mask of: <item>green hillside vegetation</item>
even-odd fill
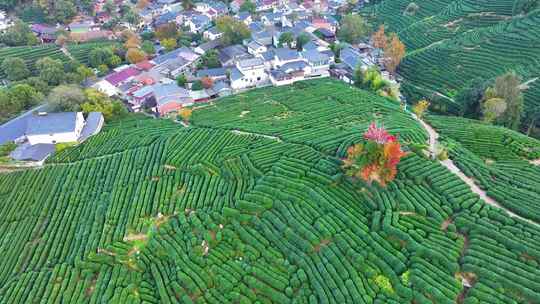
[[[168,120],[156,120],[135,116],[107,125],[103,131],[79,146],[62,151],[43,168],[0,175],[0,303],[348,303],[535,303],[540,301],[540,231],[536,225],[510,217],[480,200],[465,183],[437,162],[411,152],[400,164],[397,178],[385,188],[352,182],[343,176],[340,159],[349,145],[360,140],[370,122],[377,120],[407,147],[427,142],[427,133],[398,103],[326,78],[285,87],[258,89],[195,107],[189,128]],[[474,137],[457,122],[441,129],[444,138],[453,143],[454,158],[477,169],[481,177],[491,166],[475,167],[482,157],[489,157],[497,170],[521,179],[524,185],[498,178],[490,188],[504,187],[504,195],[519,195],[533,201],[538,195],[525,180],[540,179],[540,172],[523,159],[533,157],[540,144],[509,131],[487,126],[486,131],[497,135],[501,141],[513,140],[508,150],[494,140],[492,150],[487,140],[476,150],[471,141]],[[509,162],[519,162],[523,170],[503,171]],[[460,278],[465,278],[473,287],[464,289]],[[428,120],[438,127],[439,117],[429,116]],[[520,203],[536,213],[538,206]],[[523,216],[538,222],[533,212]]]
[[[68,60],[67,56],[62,52],[58,46],[50,44],[52,45],[29,46],[11,47],[0,47],[0,57],[2,61],[4,58],[13,57],[17,57],[23,59],[30,70],[33,74],[35,71],[35,63],[40,59],[45,57],[49,57],[53,59],[59,59],[63,62],[69,61]],[[7,77],[2,69],[0,69],[0,78],[5,78]]]
[[[113,41],[99,41],[95,42],[91,42],[78,44],[68,44],[66,48],[73,57],[79,62],[87,66],[90,66],[89,60],[89,56],[91,51],[97,48],[106,48],[114,46],[120,46],[120,43]]]
[[[403,86],[408,96],[415,100],[425,96],[432,96],[435,91],[451,98],[475,78],[490,80],[510,70],[515,70],[525,82],[540,77],[540,52],[536,49],[540,42],[540,9],[538,1],[514,0],[489,1],[467,0],[415,2],[408,0],[383,0],[370,7],[364,12],[374,18],[376,23],[384,23],[390,30],[398,33],[402,41],[406,44],[408,53],[400,67],[400,73],[406,80]],[[525,100],[526,108],[530,108],[534,105],[540,105],[540,81],[534,81],[525,92]],[[443,98],[438,101],[444,103],[448,111],[456,113],[460,111],[462,106]],[[407,13],[407,8],[413,3],[418,6],[414,13]]]

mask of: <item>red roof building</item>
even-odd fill
[[[144,60],[136,64],[136,67],[141,70],[145,71],[149,71],[153,66],[154,68],[154,64],[152,63],[148,60]]]

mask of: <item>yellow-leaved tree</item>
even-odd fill
[[[416,103],[413,107],[413,111],[416,115],[418,118],[422,118],[425,112],[428,108],[430,105],[430,104],[427,100],[423,99]]]
[[[401,61],[405,55],[405,46],[400,40],[396,33],[392,33],[388,43],[384,49],[385,63],[386,68],[391,74],[395,74],[397,68],[401,62]]]

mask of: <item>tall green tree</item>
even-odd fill
[[[479,119],[482,114],[481,103],[484,98],[484,94],[489,84],[488,82],[480,78],[475,78],[464,88],[459,91],[456,95],[454,99],[457,104],[461,105],[461,116],[468,118],[475,119]]]
[[[306,44],[311,41],[311,37],[306,33],[302,33],[297,37],[296,42],[296,46],[297,50],[302,51],[305,44]]]
[[[515,130],[519,129],[523,108],[523,95],[520,87],[521,85],[521,77],[512,71],[504,74],[496,78],[494,88],[497,96],[505,100],[507,108],[501,118],[502,124],[506,127]]]
[[[36,62],[36,67],[39,74],[39,77],[50,85],[59,85],[64,78],[65,74],[64,67],[63,63],[59,60],[48,57],[44,57]]]
[[[114,55],[113,51],[109,48],[95,48],[89,52],[89,63],[91,67],[97,68],[101,65],[105,64],[106,65],[110,64],[110,62]]]
[[[366,21],[359,15],[353,14],[349,14],[344,16],[341,22],[341,25],[338,34],[339,38],[349,43],[358,43],[363,38],[367,36],[368,32],[368,25]]]
[[[286,44],[290,49],[292,46],[293,41],[294,43],[294,37],[292,33],[290,32],[286,32],[281,34],[278,40],[278,46],[280,47],[284,47]]]
[[[144,40],[141,46],[141,48],[146,54],[151,55],[155,54],[156,51],[155,48],[154,44],[150,41],[148,40]]]
[[[25,61],[23,59],[16,57],[9,57],[4,59],[1,65],[1,67],[4,72],[9,80],[14,81],[22,80],[30,75],[30,71],[26,65]]]
[[[250,30],[246,24],[240,21],[236,20],[229,16],[224,16],[216,19],[216,25],[218,30],[224,34],[221,39],[223,44],[226,45],[237,44],[242,43],[243,40],[249,38],[251,34]]]
[[[248,12],[252,14],[254,14],[256,10],[256,6],[255,3],[250,0],[247,0],[241,5],[239,10],[242,12]]]
[[[51,92],[48,97],[49,106],[56,112],[69,111],[78,111],[81,109],[81,105],[86,101],[86,96],[81,88],[75,85],[61,85],[54,88]]]
[[[14,46],[35,45],[39,43],[38,39],[32,32],[29,26],[25,23],[23,21],[17,20],[14,25],[8,28],[5,32],[0,34],[0,42],[5,44],[9,46]]]

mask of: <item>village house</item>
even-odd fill
[[[253,19],[250,13],[248,12],[239,12],[238,14],[234,16],[237,20],[242,21],[244,24],[249,25],[253,22]]]
[[[155,18],[154,23],[154,27],[158,28],[159,27],[167,24],[171,22],[176,22],[176,20],[179,15],[177,12],[174,12],[168,11],[160,15]]]
[[[268,50],[268,48],[264,45],[261,44],[256,41],[252,40],[254,41],[250,41],[247,45],[247,50],[249,54],[251,54],[256,57],[262,54]]]
[[[244,59],[237,61],[235,67],[231,69],[230,77],[231,83],[231,89],[237,90],[264,85],[268,82],[268,75],[265,70],[264,61],[260,58],[251,58],[249,59]]]
[[[183,74],[193,69],[193,68],[198,61],[201,56],[190,49],[186,47],[182,47],[162,55],[160,55],[152,59],[151,61],[155,66],[151,69],[155,72],[158,72],[165,77],[169,77],[174,80],[178,75]]]
[[[41,24],[32,24],[30,27],[31,31],[39,38],[42,43],[50,43],[55,41],[57,37],[56,36],[57,31],[58,33],[58,28],[49,25]]]
[[[215,40],[221,38],[223,35],[224,34],[218,31],[217,27],[212,27],[203,32],[203,37],[208,40]]]
[[[134,77],[140,74],[142,72],[134,66],[123,66],[114,70],[114,72],[105,77],[105,80],[115,87],[118,87],[125,83],[129,81]]]
[[[321,29],[317,29],[314,33],[316,35],[320,38],[328,43],[332,43],[336,41],[336,36],[334,32],[328,31],[330,30],[323,28],[319,28]]]
[[[328,18],[318,17],[313,17],[311,21],[312,26],[316,29],[324,29],[333,33],[335,33],[337,29],[338,24],[336,20],[332,18],[326,17]]]
[[[194,52],[200,55],[202,55],[209,51],[218,47],[221,45],[221,41],[218,39],[214,40],[212,40],[201,44],[194,49]]]
[[[309,50],[301,52],[301,57],[305,59],[311,68],[310,71],[309,77],[328,77],[329,75],[330,61],[331,63],[330,57],[326,54],[322,52],[315,50]]]
[[[253,57],[252,55],[248,53],[245,47],[241,45],[233,45],[220,49],[219,52],[218,57],[222,66],[231,66],[235,64],[238,60]]]
[[[108,81],[106,80],[101,80],[91,85],[91,87],[108,96],[109,97],[115,96],[115,95],[119,94],[119,92],[117,88]]]
[[[269,46],[273,44],[274,40],[273,33],[269,30],[266,29],[258,32],[252,31],[251,37],[253,41],[255,41],[261,45],[265,46]]]
[[[300,60],[300,56],[298,52],[298,51],[292,49],[286,48],[277,48],[279,49],[275,49],[273,53],[272,66],[274,69],[278,69],[283,65],[287,63],[296,61]]]
[[[260,18],[264,25],[269,26],[269,25],[273,25],[281,21],[282,19],[283,14],[278,12],[276,13],[270,12],[262,15],[261,18]]]
[[[178,87],[176,83],[172,83],[164,84],[160,83],[153,86],[153,97],[155,98],[156,106],[156,111],[160,116],[164,116],[170,114],[168,113],[176,112],[180,109],[185,106],[189,106],[193,104],[193,100],[191,96],[189,91],[183,88]]]
[[[191,18],[187,19],[184,23],[185,26],[189,27],[190,31],[194,33],[200,33],[204,31],[211,23],[211,19],[208,16],[200,14],[194,14]]]
[[[240,9],[242,5],[245,1],[246,0],[232,0],[229,5],[230,7],[233,12],[239,12]]]
[[[2,31],[8,28],[12,25],[12,21],[9,18],[6,12],[2,10],[0,10],[0,31]]]
[[[278,0],[256,0],[255,2],[254,0],[256,7],[256,11],[259,12],[270,10],[274,9],[272,8],[277,8],[279,3]]]
[[[71,142],[77,142],[84,126],[84,118],[81,112],[66,112],[64,113],[41,113],[32,117],[28,122],[28,126],[26,132],[26,138],[31,145],[40,144],[51,144]]]
[[[228,76],[227,75],[227,69],[225,68],[213,68],[209,69],[198,70],[195,76],[199,79],[204,78],[202,77],[207,77],[211,78],[214,82],[227,80]]]

